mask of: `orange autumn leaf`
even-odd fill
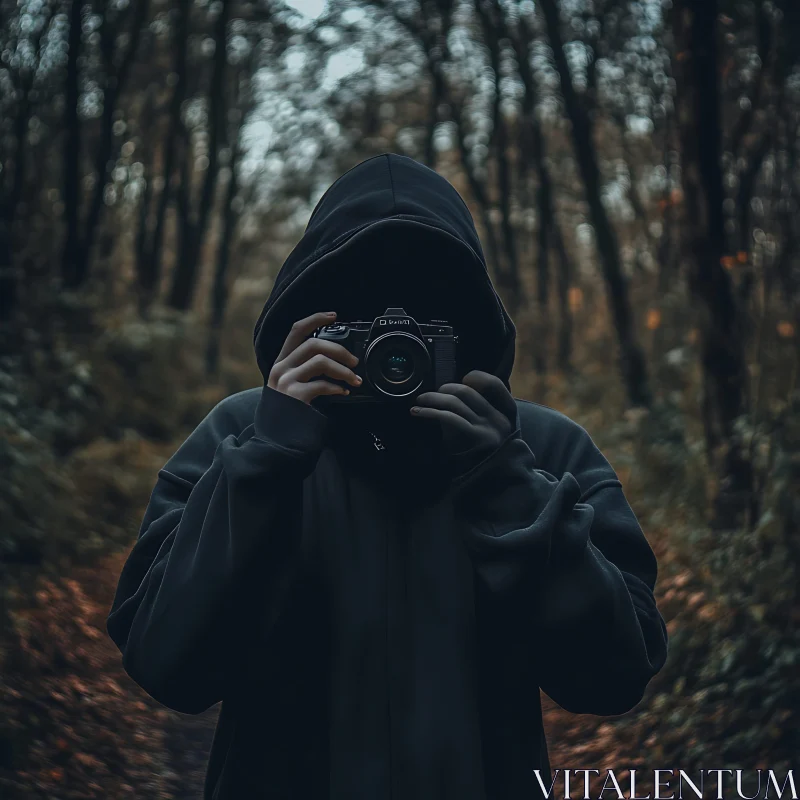
[[[659,309],[655,308],[648,309],[646,320],[646,326],[648,330],[654,330],[658,329],[661,323],[661,313]]]
[[[734,257],[730,256],[723,256],[720,260],[721,265],[726,269],[729,270],[733,269],[735,262]]]
[[[568,293],[568,300],[569,306],[572,311],[575,311],[581,308],[583,299],[583,293],[580,287],[574,286],[569,288]]]
[[[101,762],[94,756],[86,753],[79,752],[74,755],[75,759],[83,765],[88,767],[95,768],[99,766]]]
[[[778,335],[782,338],[791,338],[794,336],[795,330],[793,323],[788,321],[782,321],[777,324],[776,328]]]
[[[747,261],[748,257],[746,251],[739,251],[737,254],[737,258],[738,262],[743,264],[748,262]]]
[[[688,599],[688,606],[693,607],[701,603],[705,596],[702,591],[698,591],[691,594]]]

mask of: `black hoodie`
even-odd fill
[[[123,569],[107,625],[129,675],[151,696],[173,710],[195,715],[222,701],[206,777],[205,800],[299,799],[318,800],[525,800],[542,796],[537,775],[548,789],[552,778],[541,716],[540,687],[568,712],[619,715],[633,708],[668,656],[667,629],[654,601],[657,561],[609,463],[583,428],[553,408],[517,399],[517,428],[494,454],[454,481],[439,470],[438,442],[406,427],[381,453],[339,418],[265,386],[220,401],[161,469],[135,545]],[[444,177],[406,157],[387,153],[363,162],[338,179],[319,202],[301,240],[285,262],[254,331],[256,356],[265,380],[292,322],[316,311],[336,310],[340,320],[367,319],[399,305],[418,320],[449,319],[459,335],[459,375],[480,368],[508,382],[514,356],[514,327],[492,286],[470,212]],[[402,460],[406,483],[379,480]]]

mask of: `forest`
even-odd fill
[[[0,798],[184,798],[199,797],[217,709],[192,717],[162,708],[127,677],[104,624],[123,562],[131,548],[159,468],[219,399],[262,382],[253,354],[252,329],[280,266],[302,235],[313,207],[333,180],[360,161],[385,151],[408,155],[441,173],[460,191],[473,214],[495,284],[518,329],[513,394],[556,408],[584,426],[612,464],[660,562],[656,597],[670,633],[670,658],[634,711],[618,717],[571,715],[545,697],[545,722],[553,767],[790,769],[800,751],[800,74],[800,3],[785,0],[0,0],[0,779]]]

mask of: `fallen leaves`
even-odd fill
[[[28,743],[14,749],[14,771],[0,769],[0,795],[4,786],[26,786],[26,797],[93,798],[102,799],[132,795],[132,786],[140,787],[138,796],[164,800],[174,795],[164,743],[164,732],[157,723],[166,721],[159,708],[124,673],[119,652],[104,631],[105,619],[125,553],[107,557],[94,567],[80,568],[71,577],[40,577],[31,595],[32,605],[24,607],[24,592],[18,592],[10,614],[11,626],[7,656],[0,665],[3,680],[4,706],[3,733],[13,741]]]

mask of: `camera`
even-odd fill
[[[376,317],[373,321],[339,322],[318,329],[314,334],[317,338],[337,342],[360,359],[354,370],[364,381],[358,388],[323,375],[319,377],[350,389],[350,396],[329,395],[316,399],[331,402],[399,401],[412,400],[421,392],[437,390],[442,384],[456,380],[456,348],[458,337],[453,334],[453,328],[444,320],[434,320],[421,324],[411,317],[401,308],[388,308],[383,315]]]

